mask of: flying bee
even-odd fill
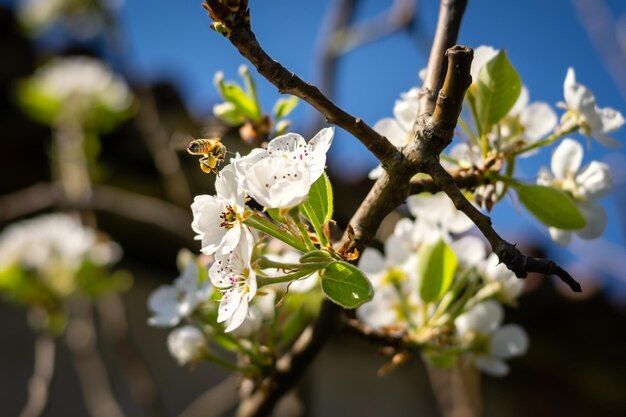
[[[213,173],[217,174],[218,172],[217,166],[221,164],[224,161],[226,152],[226,147],[221,143],[219,138],[209,138],[205,139],[197,139],[190,142],[187,148],[188,153],[194,155],[202,155],[199,161],[201,170],[205,173]]]

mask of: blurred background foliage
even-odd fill
[[[55,372],[45,416],[119,415],[138,416],[177,416],[200,395],[213,406],[202,415],[218,415],[233,408],[235,387],[222,370],[205,363],[192,370],[178,367],[166,352],[166,332],[147,327],[146,296],[153,288],[176,277],[176,254],[180,248],[199,249],[193,238],[189,206],[194,195],[213,192],[213,176],[200,172],[197,159],[184,153],[190,138],[218,134],[229,151],[247,153],[251,146],[241,140],[239,128],[212,118],[210,108],[221,100],[212,83],[215,70],[224,70],[227,79],[235,79],[241,58],[208,29],[209,21],[198,5],[171,1],[151,4],[130,0],[122,5],[85,0],[79,9],[70,9],[65,24],[28,30],[17,20],[14,1],[0,1],[0,124],[2,131],[0,159],[0,228],[38,214],[79,209],[93,211],[99,228],[124,249],[119,268],[133,272],[134,286],[120,297],[107,295],[95,303],[97,344],[104,369],[92,366],[90,373],[104,373],[119,409],[97,414],[88,398],[81,397],[80,348],[59,345]],[[511,376],[501,380],[482,377],[485,416],[512,416],[623,416],[626,412],[626,324],[624,252],[624,154],[622,149],[602,158],[614,167],[615,188],[609,206],[611,229],[599,244],[575,243],[573,252],[554,248],[534,224],[522,221],[509,204],[494,214],[496,224],[509,240],[520,242],[528,252],[549,253],[570,268],[586,289],[582,296],[573,298],[547,279],[529,276],[520,309],[507,311],[507,318],[527,329],[532,343],[528,355],[511,363]],[[626,66],[622,66],[626,59],[626,7],[621,1],[561,1],[546,4],[538,1],[498,5],[485,1],[470,1],[460,41],[473,46],[488,42],[507,49],[534,97],[553,102],[560,100],[562,78],[568,65],[574,65],[583,80],[605,104],[623,110]],[[407,23],[401,19],[397,30],[371,43],[333,56],[325,46],[333,15],[341,1],[307,2],[296,19],[289,1],[268,5],[251,2],[259,37],[287,66],[318,82],[342,105],[371,122],[391,114],[392,103],[399,93],[418,83],[417,73],[424,65],[437,8],[436,1],[418,1]],[[132,110],[117,124],[101,129],[90,161],[94,186],[90,198],[79,203],[65,201],[52,180],[51,152],[53,128],[30,117],[17,102],[18,83],[52,58],[81,55],[102,59],[127,80],[136,99]],[[374,375],[385,359],[377,354],[377,347],[355,337],[343,336],[331,343],[313,365],[299,391],[307,407],[306,415],[438,415],[423,365],[416,357],[406,366],[381,378]],[[27,383],[32,372],[34,339],[24,310],[3,300],[0,304],[0,320],[5,337],[0,346],[0,415],[17,416],[26,401]],[[336,202],[336,220],[344,226],[372,184],[365,176],[375,163],[355,141],[340,132],[329,161]],[[302,102],[294,112],[293,130],[307,135],[322,123]],[[354,1],[359,6],[351,21],[368,21],[398,2]],[[613,48],[605,52],[598,27],[588,25],[587,17],[608,18]],[[264,111],[269,113],[278,94],[255,74]],[[532,178],[537,167],[526,165],[521,167]],[[385,223],[380,236],[391,233]],[[623,130],[617,138],[626,142]]]

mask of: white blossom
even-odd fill
[[[435,194],[423,194],[411,196],[407,199],[408,208],[412,215],[421,220],[424,220],[437,228],[444,238],[450,233],[462,233],[467,231],[473,226],[473,222],[462,212],[457,209],[447,195],[443,192]]]
[[[501,326],[504,315],[502,306],[494,300],[488,300],[474,306],[456,318],[454,323],[458,335],[463,339],[475,340],[475,338],[488,338],[488,343],[486,351],[478,351],[473,359],[477,368],[493,376],[502,376],[508,373],[509,367],[503,360],[522,355],[528,350],[528,337],[522,328],[516,325],[509,325]]]
[[[584,151],[581,144],[571,139],[567,138],[561,142],[552,155],[551,170],[541,169],[538,176],[537,184],[550,186],[564,190],[572,196],[577,207],[587,222],[583,228],[573,231],[583,239],[594,239],[600,236],[606,227],[607,219],[605,210],[595,201],[610,191],[612,185],[608,165],[602,162],[594,161],[581,169]],[[552,238],[558,243],[564,245],[570,242],[572,231],[562,230],[551,227],[549,231]]]
[[[0,270],[15,264],[28,268],[42,271],[50,265],[55,264],[70,272],[75,271],[85,259],[99,265],[106,265],[114,262],[120,257],[120,248],[115,244],[108,241],[100,240],[95,231],[82,225],[78,218],[64,214],[49,214],[12,224],[5,229],[0,236]]]
[[[493,253],[484,261],[483,276],[487,283],[492,283],[498,286],[498,293],[503,301],[512,305],[524,289],[524,281],[516,277],[516,275],[500,262],[496,254]]]
[[[215,261],[209,270],[209,276],[214,286],[223,294],[219,305],[217,323],[226,322],[225,332],[229,332],[240,326],[248,315],[249,303],[256,294],[257,290],[256,274],[250,264],[254,242],[250,233],[246,232],[239,245],[230,252],[226,253],[216,253]]]
[[[189,316],[197,307],[208,299],[212,291],[208,281],[204,283],[199,282],[199,273],[198,268],[195,262],[189,261],[179,277],[175,279],[173,285],[163,285],[155,289],[148,298],[148,307],[152,314],[148,321],[149,324],[156,327],[171,327],[175,326],[184,318]]]
[[[168,335],[167,342],[168,350],[181,366],[194,362],[201,358],[203,353],[207,347],[207,343],[205,337],[199,329],[190,325],[186,325],[175,329]]]
[[[314,138],[307,143],[301,135],[290,133],[277,137],[269,142],[267,149],[255,149],[247,156],[237,159],[234,163],[239,181],[243,188],[249,195],[266,208],[287,208],[292,207],[300,203],[307,197],[310,187],[323,173],[326,161],[326,154],[332,142],[334,128],[326,128],[318,132]]]
[[[613,147],[621,146],[620,142],[606,135],[618,129],[624,124],[625,120],[620,112],[609,107],[601,108],[597,105],[595,97],[592,91],[582,84],[576,82],[575,73],[573,68],[569,68],[564,81],[564,97],[565,101],[564,106],[568,111],[562,116],[563,129],[566,130],[571,126],[582,125],[581,130],[588,136],[592,136],[600,143],[606,146]]]
[[[411,138],[411,132],[419,110],[419,93],[420,89],[416,86],[405,92],[400,94],[401,99],[395,101],[393,110],[394,118],[384,118],[378,121],[373,127],[374,130],[389,140],[394,146],[399,147],[406,145]],[[382,174],[382,166],[380,165],[371,171],[368,175],[370,179],[377,179]]]
[[[215,181],[216,196],[208,195],[200,195],[195,197],[191,207],[193,214],[192,228],[197,234],[196,239],[201,240],[202,244],[201,251],[205,254],[210,255],[216,253],[227,253],[233,250],[239,243],[245,233],[249,232],[247,226],[243,225],[245,208],[245,198],[236,178],[234,166],[229,164],[221,170]]]
[[[112,112],[117,113],[127,110],[132,102],[132,96],[125,82],[111,71],[103,62],[97,59],[82,56],[63,58],[56,58],[37,70],[29,80],[30,85],[38,90],[38,93],[52,101],[59,103],[62,112],[70,111],[80,118],[84,117],[95,108],[101,106]]]

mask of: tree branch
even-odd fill
[[[430,54],[426,75],[422,89],[420,100],[420,115],[427,115],[432,114],[435,104],[437,93],[441,87],[446,73],[447,61],[445,58],[445,54],[448,49],[455,45],[460,28],[462,18],[467,4],[467,0],[442,0],[440,4],[439,15],[434,39]]]
[[[240,53],[252,63],[260,74],[277,87],[280,93],[286,93],[299,97],[311,105],[323,115],[328,123],[336,125],[349,132],[358,139],[386,166],[401,158],[399,151],[387,139],[376,132],[360,118],[356,118],[337,106],[319,91],[316,86],[309,84],[274,60],[262,49],[250,27],[250,16],[246,1],[233,2],[238,4],[234,11],[217,0],[206,0],[204,6],[215,21],[213,27],[222,33],[237,48]]]

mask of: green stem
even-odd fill
[[[579,125],[575,125],[564,131],[559,131],[557,130],[552,134],[544,139],[538,141],[528,145],[524,147],[518,151],[514,154],[515,156],[521,154],[525,153],[534,149],[549,145],[568,134],[575,132],[579,129]]]
[[[318,239],[318,240],[323,248],[328,242],[323,232],[321,224],[317,220],[314,213],[313,214],[307,204],[303,204],[298,207],[303,214],[311,223],[314,229]]]
[[[266,218],[258,214],[253,214],[246,219],[244,223],[249,226],[265,233],[280,240],[298,250],[302,252],[307,252],[307,248],[302,242],[292,235],[285,232],[283,229],[276,225]]]
[[[505,176],[512,179],[514,172],[516,160],[514,157],[509,157],[507,160],[507,166],[505,172]],[[504,187],[502,191],[497,197],[497,201],[500,201],[507,193],[510,185],[508,182],[504,182]]]
[[[307,249],[311,251],[317,250],[317,248],[312,241],[309,235],[309,231],[307,227],[303,224],[298,214],[293,214],[293,216],[290,212],[290,215],[299,232],[303,239]]]
[[[480,146],[480,142],[478,138],[466,121],[462,118],[458,118],[458,124],[463,132],[465,133],[476,146]]]
[[[306,269],[308,270],[303,270],[289,274],[284,275],[276,277],[272,277],[261,274],[257,274],[256,278],[258,287],[260,288],[267,285],[289,282],[295,280],[300,279],[315,273],[318,269]]]
[[[295,263],[288,263],[273,261],[265,257],[261,257],[256,262],[255,266],[260,269],[265,269],[272,268],[284,270],[294,270],[298,271],[307,269],[312,270],[317,270],[322,269],[326,267],[334,261],[330,260],[327,262],[317,262]]]

